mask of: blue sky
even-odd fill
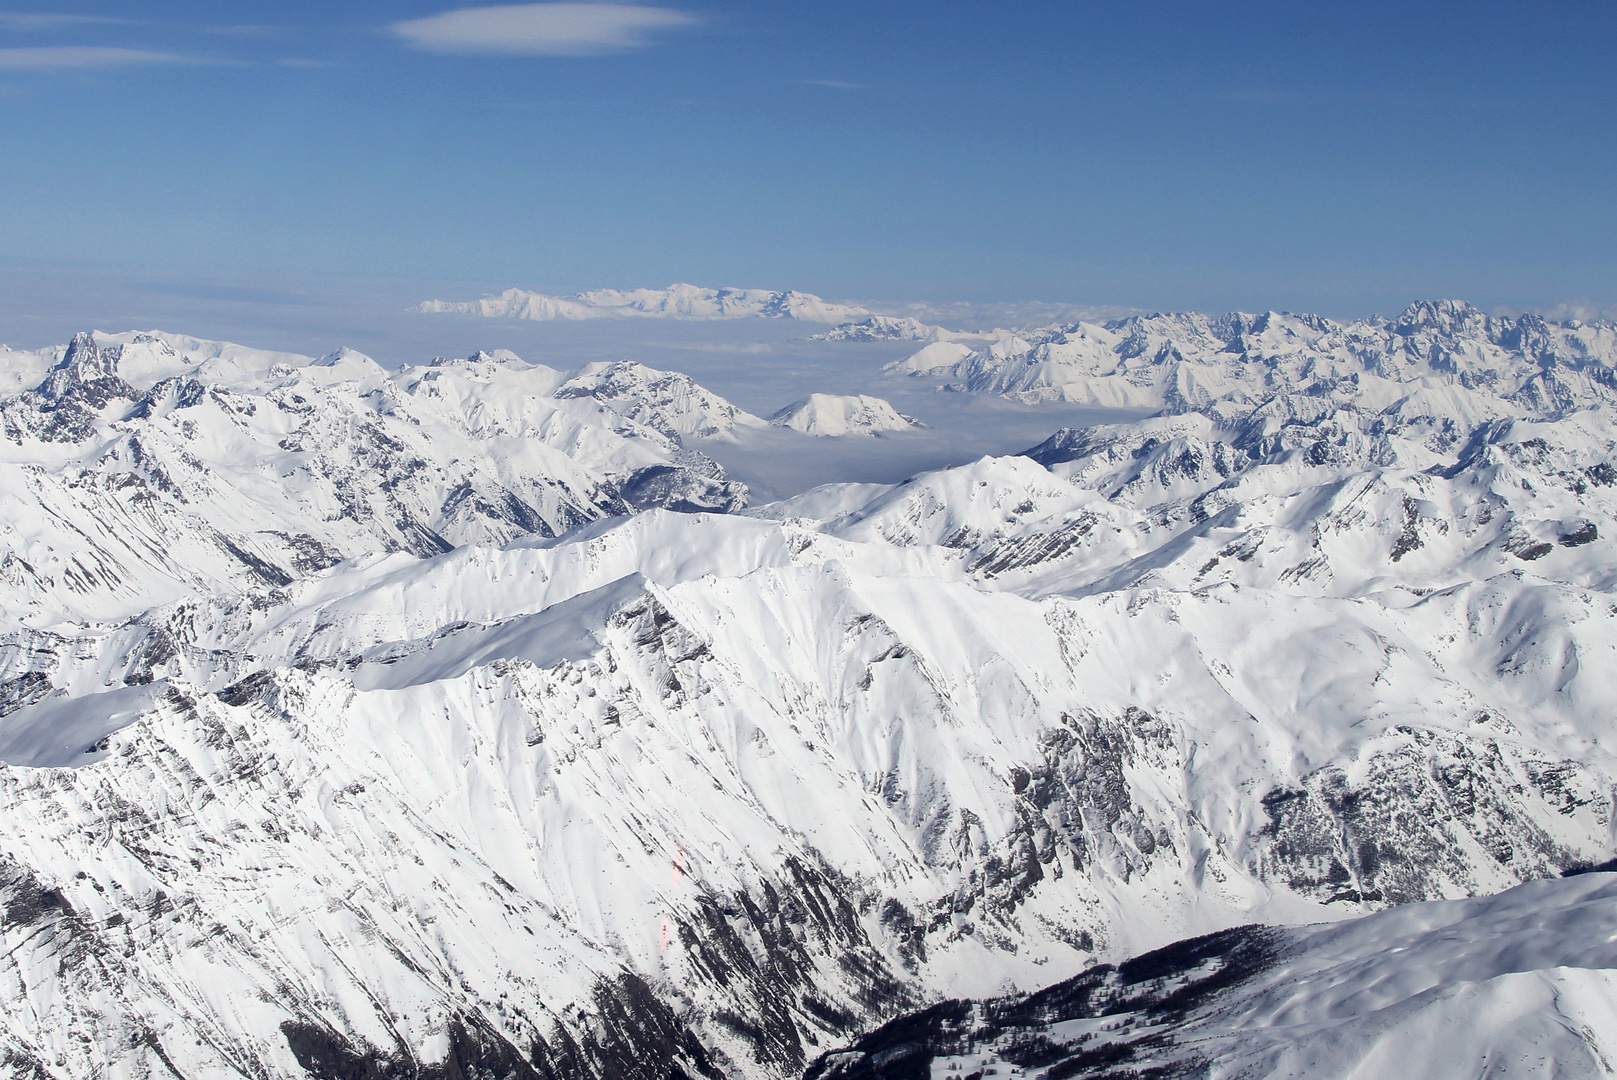
[[[1521,308],[1617,304],[1617,0],[1441,3],[893,2],[564,4],[464,10],[432,2],[232,3],[49,0],[0,12],[0,261],[15,274],[37,267],[144,274],[211,288],[312,277],[432,283],[436,293],[518,285],[549,290],[689,282],[803,289],[834,297],[885,300],[1047,301],[1152,308],[1290,308],[1353,316],[1438,294]]]

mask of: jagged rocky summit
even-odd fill
[[[1600,355],[1467,386],[1426,371],[1383,407],[1302,391],[1319,367],[1275,365],[1268,395],[1245,400],[1257,376],[1201,407],[1057,435],[1022,456],[983,459],[890,485],[829,485],[762,508],[635,503],[629,490],[680,468],[723,488],[688,444],[763,425],[675,374],[607,364],[568,375],[494,354],[391,373],[350,352],[314,362],[153,335],[118,335],[10,358],[32,372],[5,401],[5,613],[0,666],[0,1058],[14,1076],[294,1076],[788,1077],[912,1010],[972,998],[1008,1017],[1039,987],[1072,986],[1136,1019],[1093,1037],[1167,1068],[1188,1042],[1148,1043],[1176,986],[1205,986],[1248,947],[1292,949],[1319,993],[1380,941],[1435,947],[1404,919],[1508,932],[1522,904],[1572,913],[1544,933],[1587,943],[1600,875],[1487,907],[1400,907],[1493,894],[1612,857],[1617,782],[1610,704],[1617,699],[1617,439]],[[1240,1003],[1272,1000],[1261,972],[1182,1014],[1212,1039],[1241,1039]],[[1533,985],[1599,1004],[1602,984],[1559,972],[1555,942],[1532,939]],[[1470,349],[1497,324],[1455,317],[1426,355]],[[1141,982],[1127,959],[1208,933],[1214,936]],[[1011,1021],[969,1049],[1010,1063]],[[1339,929],[1235,932],[1369,916]],[[1539,1028],[1500,1028],[1519,1051]],[[501,490],[534,512],[525,526]]]

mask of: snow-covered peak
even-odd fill
[[[102,346],[91,333],[79,333],[68,345],[61,358],[37,389],[38,394],[47,401],[55,402],[72,392],[109,384],[126,385],[120,374],[122,347],[118,345]]]
[[[854,434],[875,434],[885,431],[900,431],[922,426],[918,420],[900,413],[885,399],[863,395],[835,395],[816,393],[782,408],[769,418],[769,423],[812,435],[835,436]]]
[[[933,341],[906,358],[888,365],[887,371],[908,374],[921,374],[948,370],[972,356],[975,350],[967,344],[951,341]]]
[[[37,386],[55,364],[60,361],[62,350],[58,347],[49,347],[37,349],[22,349],[0,344],[0,395],[8,395]]]
[[[8,997],[2,1045],[79,1077],[162,1068],[155,1045],[182,1075],[224,1074],[231,1060],[294,1075],[313,1045],[339,1062],[413,1062],[538,1060],[557,1075],[599,1080],[656,1050],[622,1032],[679,1032],[681,1062],[723,1061],[718,1076],[780,1078],[915,1005],[1037,987],[1196,933],[1347,916],[1398,903],[1490,892],[1609,856],[1614,761],[1608,724],[1617,652],[1609,609],[1614,431],[1599,409],[1485,432],[1416,470],[1340,431],[1322,446],[1245,457],[1206,416],[1188,413],[1065,440],[1049,469],[1026,457],[988,459],[892,485],[817,491],[758,517],[653,512],[597,520],[560,536],[352,558],[279,584],[188,595],[109,625],[18,629],[0,644],[0,754],[53,769],[0,768],[0,898],[9,917],[0,984],[51,988]],[[1444,978],[1525,951],[1509,920],[1418,914],[1402,926],[1302,932],[1326,951],[1268,982],[1289,1010],[1350,1008],[1355,965],[1402,947]],[[596,401],[522,397],[476,362],[428,368],[376,410],[444,437],[451,416],[468,425],[455,453],[510,456],[522,430],[594,414]],[[1540,921],[1536,957],[1587,955],[1590,922]],[[1150,968],[1132,986],[1216,976],[1227,953],[1194,947],[1184,968]],[[62,967],[62,941],[111,957],[133,935],[138,963]],[[9,580],[69,571],[26,554],[4,565]],[[277,389],[297,409],[336,391],[297,382]],[[454,507],[512,506],[496,488],[473,488]],[[152,559],[161,546],[140,533],[117,557]],[[1429,983],[1397,996],[1415,1010],[1440,1000]],[[216,438],[204,415],[174,401],[164,408]],[[382,465],[405,508],[411,470]],[[229,403],[286,422],[271,398]],[[1258,1021],[1206,1033],[1298,1031]],[[768,1027],[732,1022],[764,1002]],[[1291,931],[1230,931],[1233,945]],[[59,507],[79,488],[38,488]],[[1386,987],[1395,967],[1353,985]],[[324,499],[307,473],[287,478]],[[1133,1024],[1094,1037],[1127,1041]]]
[[[423,365],[410,366],[400,369],[400,375],[405,381],[431,370],[468,378],[491,379],[507,377],[506,373],[540,372],[553,374],[557,385],[566,375],[548,366],[527,361],[511,350],[496,349],[492,350],[479,350],[466,357],[435,357]]]
[[[272,377],[273,368],[302,368],[315,361],[302,354],[254,348],[237,344],[154,330],[155,331],[112,333],[96,332],[90,336],[102,348],[119,348],[119,375],[137,389],[145,390],[164,379],[190,375],[206,383],[238,384]]]
[[[592,290],[560,298],[513,288],[494,296],[466,302],[425,301],[413,309],[425,313],[459,313],[493,317],[538,320],[585,319],[609,316],[666,317],[700,319],[724,319],[758,317],[786,318],[832,323],[868,316],[868,311],[856,305],[834,303],[804,292],[727,288],[715,289],[676,283],[664,289]]]
[[[305,370],[322,381],[331,382],[358,381],[368,379],[387,378],[388,372],[372,358],[355,350],[342,347],[311,362]]]
[[[343,348],[314,360],[167,334],[85,334],[63,348],[24,355],[33,364],[59,356],[37,385],[0,399],[0,502],[9,525],[0,542],[0,614],[15,625],[125,618],[168,599],[233,591],[254,584],[278,586],[366,552],[403,550],[424,556],[466,543],[500,543],[532,535],[553,536],[600,517],[656,506],[723,512],[745,504],[746,489],[680,440],[763,424],[684,377],[643,368],[595,365],[559,394],[563,373],[502,353],[389,372],[362,353]]]
[[[840,323],[824,334],[815,335],[815,339],[835,341],[876,341],[899,340],[928,341],[947,340],[954,338],[954,333],[941,327],[923,323],[911,317],[897,317],[876,315],[859,321]]]
[[[0,345],[0,395],[38,387],[54,369],[70,358],[71,373],[61,377],[74,382],[93,381],[112,373],[133,387],[144,390],[160,380],[182,375],[204,373],[223,365],[233,368],[232,377],[245,377],[249,371],[260,376],[277,363],[300,366],[311,362],[307,356],[250,349],[232,344],[155,331],[112,334],[98,331],[80,333],[68,344],[24,351]]]
[[[590,363],[559,385],[553,395],[561,399],[588,398],[675,441],[705,438],[732,439],[737,428],[762,427],[766,422],[704,388],[683,373],[658,370],[634,361]]]
[[[1420,331],[1435,331],[1452,337],[1467,336],[1483,336],[1488,333],[1492,321],[1488,315],[1467,302],[1461,300],[1446,299],[1431,301],[1418,301],[1410,305],[1392,324],[1394,331],[1406,335]]]

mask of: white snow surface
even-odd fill
[[[592,290],[559,298],[514,288],[475,301],[457,302],[431,300],[420,303],[414,310],[425,313],[459,313],[489,317],[537,320],[574,320],[604,317],[644,317],[722,319],[761,317],[789,318],[822,323],[840,323],[872,314],[860,306],[826,301],[817,296],[804,292],[730,288],[707,288],[686,284],[674,284],[664,289]]]
[[[1199,408],[1056,435],[1024,457],[987,458],[892,485],[832,485],[734,515],[737,504],[692,441],[763,423],[677,374],[626,363],[562,372],[489,353],[391,373],[352,351],[310,361],[160,334],[96,335],[18,360],[24,389],[0,400],[0,618],[0,1057],[17,1076],[303,1076],[316,1060],[502,1068],[507,1051],[566,1076],[634,1075],[624,1061],[675,1062],[689,1074],[779,1078],[900,1011],[940,998],[1027,990],[1182,937],[1253,921],[1292,924],[1493,893],[1612,855],[1617,785],[1617,441],[1602,327],[1554,323],[1527,378],[1497,324],[1438,306],[1421,370],[1454,356],[1454,378],[1336,372],[1330,393],[1315,362],[1242,374]],[[1487,974],[1487,1009],[1567,989],[1594,1022],[1604,982],[1502,984]],[[1410,989],[1469,1040],[1466,998]]]
[[[640,424],[653,428],[674,441],[692,438],[733,439],[738,428],[761,428],[765,422],[695,383],[683,373],[659,371],[632,361],[590,363],[559,385],[552,393],[559,398],[589,398]]]
[[[909,430],[922,425],[914,418],[901,414],[885,399],[866,395],[835,395],[816,393],[787,406],[770,417],[769,423],[812,435],[835,436]]]
[[[1418,1076],[1432,1080],[1464,1080],[1477,1076],[1593,1078],[1611,1076],[1617,1067],[1617,874],[1605,873],[1526,884],[1491,898],[1412,905],[1331,928],[1314,928],[1291,935],[1285,959],[1233,1002],[1220,1002],[1206,1018],[1177,1034],[1180,1041],[1218,1040],[1222,1059],[1213,1076],[1296,1077]]]
[[[1061,1075],[1118,1075],[1107,1067],[1234,1080],[1350,1080],[1363,1077],[1419,1077],[1423,1080],[1471,1080],[1476,1077],[1593,1079],[1612,1076],[1617,1058],[1617,873],[1594,873],[1563,880],[1536,881],[1488,898],[1414,904],[1340,924],[1256,935],[1232,954],[1213,944],[1209,958],[1184,970],[1169,956],[1140,958],[1167,970],[1159,990],[1130,985],[1119,1002],[1096,1015],[1045,1019],[1036,1029],[1048,1065],[1066,1057],[1091,1065]],[[1029,1028],[1018,1022],[1009,1032],[984,1027],[931,1053],[931,1076],[1043,1076],[1043,1070],[1025,1067]],[[1178,1009],[1131,1008],[1128,994],[1196,991],[1196,979],[1217,973],[1220,964],[1232,985]],[[818,1077],[851,1076],[874,1055],[864,1051],[831,1055],[819,1068]],[[990,1017],[1014,1013],[1018,1003],[1008,1002],[983,1010]],[[1103,972],[1087,977],[1103,997],[1111,989]],[[914,1042],[887,1051],[894,1058],[913,1051]]]

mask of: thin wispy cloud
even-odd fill
[[[48,46],[44,47],[0,48],[0,71],[53,71],[107,69],[144,65],[197,65],[217,62],[171,53],[115,47],[85,46]]]
[[[131,21],[106,17],[66,14],[24,13],[0,12],[0,30],[21,31],[46,31],[88,25],[128,25]]]
[[[111,26],[132,26],[166,28],[171,31],[245,37],[284,34],[287,28],[279,25],[259,24],[207,25],[193,23],[72,14],[0,12],[0,32],[60,32]]]
[[[850,91],[864,89],[863,85],[849,81],[822,79],[801,79],[795,81],[802,84]]]
[[[699,21],[696,17],[675,9],[634,4],[558,2],[469,8],[392,24],[390,30],[414,47],[437,52],[547,56],[588,56],[648,46],[655,32],[693,25]]]

